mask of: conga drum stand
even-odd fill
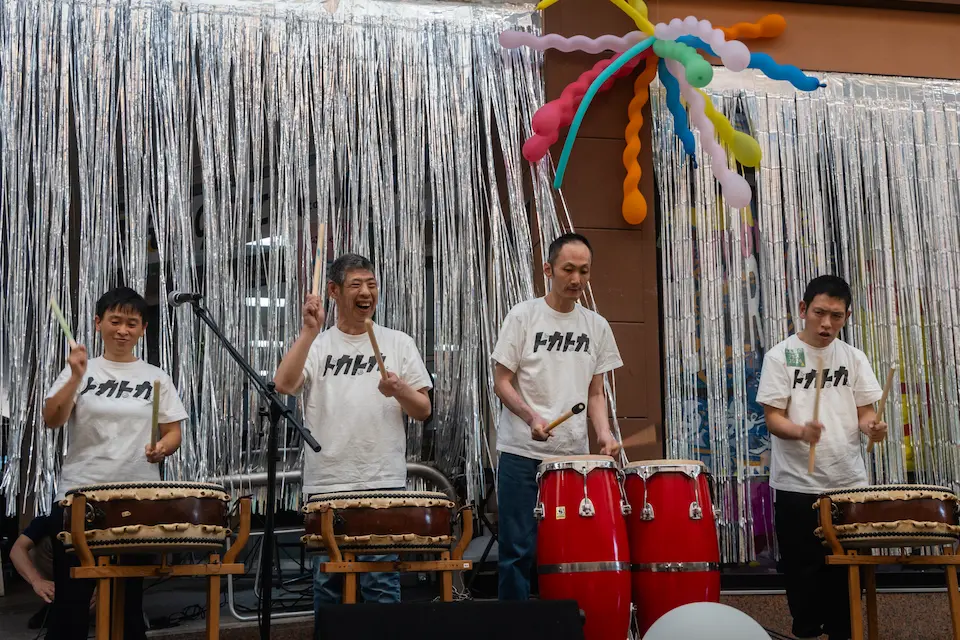
[[[124,582],[125,578],[179,576],[207,576],[207,598],[206,627],[208,640],[216,640],[219,636],[221,575],[242,575],[245,571],[244,563],[235,563],[236,557],[246,544],[250,531],[251,502],[249,498],[240,498],[239,503],[240,524],[236,541],[225,554],[222,561],[219,555],[211,552],[208,563],[192,565],[167,565],[167,553],[162,554],[162,565],[136,566],[120,566],[110,564],[110,556],[99,556],[96,561],[86,542],[85,528],[86,498],[83,494],[74,496],[70,527],[74,551],[80,560],[82,566],[71,568],[72,578],[97,579],[96,620],[96,640],[124,640]],[[111,618],[111,593],[113,605],[113,614]]]
[[[953,545],[942,545],[942,555],[922,556],[884,556],[862,555],[860,550],[845,550],[838,537],[833,520],[831,498],[824,496],[819,499],[819,516],[824,538],[829,545],[832,554],[826,557],[826,564],[847,566],[851,622],[851,640],[863,640],[864,636],[861,596],[861,566],[864,574],[863,587],[866,593],[867,619],[867,631],[869,640],[879,640],[876,590],[875,568],[879,565],[906,565],[943,566],[945,569],[954,640],[960,640],[960,591],[958,587],[957,567],[960,563],[960,558]]]
[[[356,562],[356,552],[341,552],[334,535],[334,509],[324,507],[321,516],[321,534],[326,552],[331,560],[320,564],[320,571],[324,573],[344,573],[343,604],[356,604],[357,598],[358,574],[374,572],[441,572],[441,600],[445,602],[453,602],[453,572],[472,569],[472,561],[463,560],[463,554],[472,538],[473,532],[472,510],[468,508],[462,510],[462,532],[459,540],[452,551],[439,552],[440,560],[414,561]],[[415,553],[429,553],[423,550]]]

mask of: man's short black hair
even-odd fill
[[[107,312],[114,310],[136,314],[140,316],[142,320],[145,320],[148,308],[148,306],[144,298],[134,290],[128,287],[120,286],[108,291],[99,298],[96,305],[96,316],[102,319]]]
[[[337,258],[331,266],[329,272],[328,279],[341,287],[343,286],[347,273],[353,270],[365,270],[374,273],[374,265],[372,261],[365,257],[354,253],[347,253]]]
[[[587,238],[582,235],[575,233],[565,233],[556,238],[549,246],[548,257],[547,263],[554,265],[557,258],[560,252],[565,245],[577,242],[584,244],[590,252],[592,258],[592,248]]]
[[[831,275],[824,275],[813,279],[808,284],[804,292],[803,301],[808,308],[817,295],[824,295],[844,301],[847,310],[849,310],[852,300],[852,295],[851,290],[847,282],[843,279],[837,276]]]

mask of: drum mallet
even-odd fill
[[[159,428],[160,380],[155,380],[153,384],[152,411],[151,434],[151,438],[150,443],[151,449],[155,448],[158,440]]]
[[[321,275],[325,261],[326,235],[325,224],[321,223],[318,225],[317,238],[317,244],[312,286],[312,294],[317,297],[320,293],[320,288],[322,281]]]
[[[583,403],[578,403],[569,410],[552,422],[545,428],[545,432],[548,433],[555,428],[573,416],[584,411],[587,406]]]
[[[374,331],[374,324],[372,320],[368,318],[365,322],[365,327],[372,345],[374,353],[378,363],[382,378],[387,380],[387,373],[381,354]]]
[[[876,422],[882,422],[886,401],[891,388],[896,368],[896,364],[894,364],[890,367],[881,398],[878,403]],[[868,444],[867,449],[867,453],[871,453],[873,451],[875,443],[872,439]]]
[[[817,362],[816,388],[815,393],[815,400],[812,421],[819,422],[819,413],[823,376],[823,360],[821,355]],[[815,457],[816,443],[810,444],[808,467],[808,474],[813,474],[815,463]]]

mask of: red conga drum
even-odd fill
[[[537,558],[540,598],[554,600],[576,600],[585,615],[584,640],[624,640],[628,635],[630,619],[630,578],[629,545],[625,516],[629,510],[621,482],[622,474],[612,457],[586,455],[546,459],[538,468],[539,494],[535,513],[538,520]]]
[[[627,517],[633,575],[632,591],[641,637],[657,619],[672,609],[694,602],[719,602],[720,590],[719,562],[720,558],[716,523],[705,465],[698,461],[682,460],[657,460],[631,463],[624,468],[626,497],[633,510]]]

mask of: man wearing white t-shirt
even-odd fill
[[[403,413],[416,420],[426,420],[432,411],[428,393],[433,384],[413,339],[404,333],[374,324],[374,331],[389,377],[383,379],[364,323],[374,315],[378,299],[378,287],[372,262],[357,254],[346,254],[337,259],[330,268],[327,292],[336,302],[337,324],[321,333],[325,318],[321,298],[309,294],[303,307],[303,325],[300,335],[279,365],[274,381],[279,392],[302,395],[304,422],[321,446],[319,453],[304,449],[303,497],[322,493],[382,489],[404,489],[406,484],[406,440]],[[365,602],[400,602],[400,586],[398,573],[365,573],[358,579]],[[314,590],[315,607],[341,602],[342,576],[321,574],[315,561]],[[395,555],[357,557],[365,562],[397,559]]]
[[[47,393],[42,417],[49,428],[56,428],[66,424],[68,445],[54,506],[50,515],[54,568],[54,596],[47,637],[53,640],[86,638],[89,624],[89,605],[96,581],[70,578],[70,568],[80,564],[75,554],[68,554],[56,535],[63,518],[63,509],[58,503],[71,488],[106,483],[160,481],[159,463],[178,449],[181,442],[181,422],[188,417],[171,379],[164,371],[137,358],[134,351],[146,328],[147,303],[138,293],[126,287],[118,287],[103,295],[96,304],[95,326],[104,343],[103,356],[88,360],[85,346],[73,345],[65,367]],[[142,578],[128,578],[125,582],[125,640],[146,638],[142,612]],[[153,388],[155,380],[160,380],[159,427],[161,438],[151,447]]]
[[[498,466],[499,552],[499,599],[504,600],[525,600],[530,595],[530,575],[535,558],[537,524],[534,515],[537,491],[536,468],[545,457],[589,454],[587,420],[593,424],[603,455],[616,455],[621,447],[611,432],[602,375],[623,365],[610,325],[598,314],[578,304],[589,280],[593,253],[585,236],[569,233],[558,237],[550,246],[544,272],[552,284],[546,297],[524,301],[511,309],[503,323],[492,358],[495,363],[495,391],[503,404],[497,431]],[[588,411],[575,415],[548,433],[546,425],[583,401]]]
[[[788,602],[793,620],[793,634],[799,638],[816,638],[825,633],[831,640],[847,640],[851,633],[846,568],[824,564],[828,551],[814,533],[819,517],[812,507],[821,492],[831,489],[863,486],[868,483],[861,451],[861,432],[876,443],[884,438],[888,425],[878,421],[873,405],[883,394],[865,353],[836,338],[850,315],[851,291],[845,280],[835,276],[821,276],[809,282],[798,310],[805,323],[801,331],[772,348],[765,356],[756,400],[763,406],[772,446],[770,486],[775,489],[775,526],[781,555],[779,569],[785,576]],[[813,421],[818,361],[823,367],[819,420]],[[810,444],[817,443],[814,472],[808,473]]]

